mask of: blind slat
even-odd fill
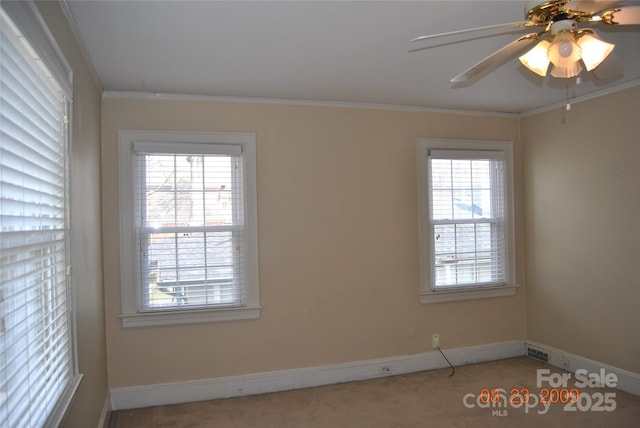
[[[504,152],[497,150],[480,150],[458,149],[431,149],[428,156],[432,159],[457,160],[487,160],[489,159],[504,160]]]
[[[4,172],[3,177],[3,181],[15,184],[20,185],[24,188],[38,190],[43,187],[48,188],[61,188],[64,176],[64,168],[59,168],[55,170],[49,170],[41,166],[36,160],[31,158],[28,153],[13,153],[7,150],[3,146],[2,153],[2,158],[0,161]],[[11,180],[17,176],[23,179],[16,182]],[[17,162],[21,162],[19,169],[15,167]]]
[[[13,91],[7,86],[2,86],[3,92],[1,96],[4,106],[2,113],[3,120],[7,125],[5,129],[8,134],[15,135],[26,135],[28,139],[43,142],[45,147],[49,150],[55,150],[56,146],[55,142],[60,133],[62,125],[56,122],[64,113],[64,104],[59,105],[52,111],[42,111],[44,106],[25,103],[25,97],[31,97],[31,94],[26,93],[19,94]],[[50,118],[42,117],[44,115],[50,116]]]
[[[48,186],[42,186],[37,189],[31,189],[12,183],[0,179],[0,190],[2,201],[21,201],[27,203],[31,203],[64,209],[64,200],[59,197],[64,194],[64,181],[58,185]],[[9,175],[5,172],[13,173],[5,168],[0,165],[3,170],[3,175]]]
[[[61,161],[64,157],[64,153],[53,151],[48,144],[48,141],[34,138],[22,130],[14,131],[10,126],[19,126],[12,123],[7,123],[4,116],[0,115],[0,120],[4,120],[7,127],[2,130],[1,138],[4,140],[3,151],[8,152],[33,159],[35,163],[41,165],[42,168],[55,174],[61,170]]]
[[[197,155],[201,155],[205,154],[222,156],[227,155],[239,155],[243,152],[241,146],[229,144],[193,143],[185,143],[145,142],[134,142],[133,149],[137,154],[158,154],[160,153],[172,155],[178,154],[187,155],[192,154]]]
[[[5,76],[2,83],[9,87],[14,87],[15,89],[8,93],[14,95],[5,97],[7,98],[20,99],[22,95],[26,95],[34,107],[42,112],[36,120],[51,118],[56,109],[56,104],[59,97],[57,89],[52,93],[48,80],[38,75],[38,71],[32,69],[28,61],[19,59],[20,52],[20,48],[9,43],[2,43],[3,53],[2,71]],[[7,38],[3,37],[3,42]],[[9,36],[3,32],[4,37],[5,35]]]

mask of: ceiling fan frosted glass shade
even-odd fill
[[[562,31],[555,35],[554,40],[548,50],[548,57],[552,64],[557,67],[567,68],[573,66],[571,65],[580,60],[582,51],[579,45],[575,42],[573,33],[569,31]]]
[[[520,62],[530,70],[543,77],[546,76],[547,70],[550,63],[547,54],[550,43],[545,40],[540,42],[525,54],[519,57]]]
[[[566,66],[558,67],[553,65],[550,72],[550,76],[561,78],[569,78],[574,77],[578,75],[582,69],[582,67],[579,61],[573,63]]]
[[[604,42],[589,34],[584,34],[579,39],[577,43],[582,48],[582,60],[587,70],[590,71],[594,69],[604,61],[614,48],[614,45],[609,43]]]

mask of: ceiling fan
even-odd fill
[[[530,70],[541,76],[546,76],[548,71],[551,76],[563,78],[576,77],[585,67],[588,72],[600,65],[613,49],[615,45],[603,42],[592,28],[579,28],[579,24],[588,23],[612,25],[640,25],[640,2],[567,0],[553,0],[542,2],[538,0],[528,0],[525,7],[526,21],[487,26],[418,37],[411,42],[423,41],[443,37],[489,30],[505,30],[501,32],[513,32],[537,27],[537,31],[520,37],[452,79],[451,83],[460,83],[467,82],[484,74],[508,61],[513,57],[527,51],[519,59]],[[421,50],[426,48],[413,49]]]

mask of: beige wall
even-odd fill
[[[73,71],[74,85],[72,144],[72,179],[71,246],[72,250],[73,280],[75,288],[79,369],[84,376],[70,409],[63,423],[63,427],[95,427],[98,423],[108,394],[104,315],[104,300],[102,274],[100,191],[100,91],[94,82],[61,10],[57,2],[39,2],[38,7],[47,24]]]
[[[522,119],[522,125],[526,239],[526,268],[527,338],[585,357],[640,374],[640,209],[640,86],[575,105],[569,113],[557,110]]]
[[[431,334],[439,332],[443,349],[520,339],[525,339],[524,293],[521,288],[516,297],[426,305],[419,303],[417,164],[417,137],[433,137],[504,140],[515,141],[518,215],[521,219],[518,118],[468,116],[448,114],[367,109],[215,102],[208,100],[125,99],[106,96],[102,106],[103,230],[109,382],[110,388],[210,378],[274,370],[316,366],[431,351]],[[165,327],[122,329],[120,321],[117,142],[119,129],[251,132],[257,133],[258,211],[261,303],[264,307],[260,320]],[[517,240],[522,243],[522,228],[519,220]]]

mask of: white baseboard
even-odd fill
[[[110,390],[111,402],[111,409],[116,410],[201,401],[274,392],[382,377],[448,367],[448,363],[437,350],[419,354],[377,359],[325,366],[267,372],[166,384],[161,384],[116,388]],[[456,366],[516,357],[525,356],[525,342],[521,340],[443,350],[448,359]]]
[[[614,373],[618,378],[617,388],[623,391],[640,396],[640,374],[635,373],[586,358],[549,346],[528,340],[527,339],[526,344],[540,350],[546,351],[549,355],[549,360],[548,364],[574,373],[579,369],[585,369],[589,373],[599,373],[599,369],[604,369],[608,373]]]
[[[243,396],[282,391],[410,373],[427,370],[446,368],[448,364],[437,350],[425,353],[361,361],[325,366],[267,372],[166,384],[145,385],[131,387],[115,388],[110,391],[110,406],[107,398],[99,426],[106,427],[109,411]],[[601,368],[618,376],[618,389],[640,396],[640,374],[635,373],[592,360],[555,348],[532,341],[513,341],[444,350],[445,354],[454,366],[459,366],[522,356],[526,355],[526,345],[548,352],[550,365],[573,372],[580,368],[585,369],[590,373],[598,373]]]
[[[108,391],[105,400],[98,424],[98,428],[109,428],[110,416],[111,410],[112,410],[110,393]]]

